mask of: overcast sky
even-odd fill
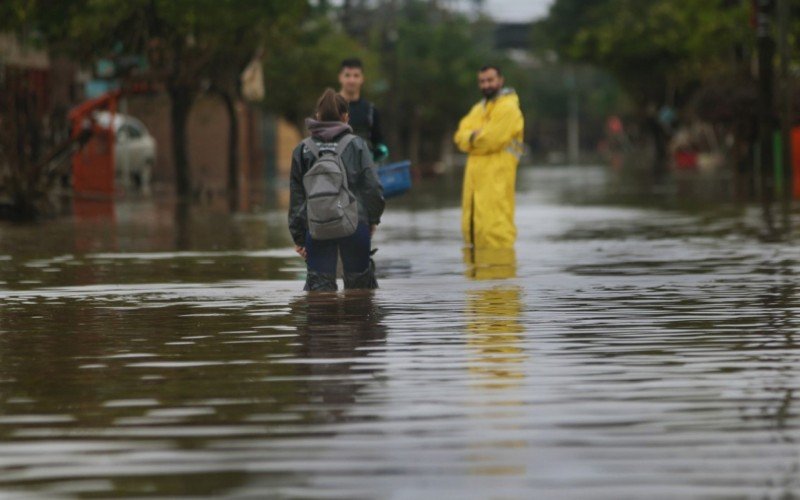
[[[499,21],[504,21],[525,22],[540,18],[546,15],[550,6],[555,0],[486,0],[486,12]]]
[[[485,6],[486,13],[490,15],[498,21],[505,22],[529,22],[540,18],[547,15],[550,5],[556,0],[485,0],[486,8]],[[461,0],[456,5],[462,8],[468,8],[470,2],[466,0]],[[341,6],[344,0],[330,0],[333,5]]]

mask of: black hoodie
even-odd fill
[[[378,225],[385,206],[382,188],[375,174],[372,153],[364,140],[357,136],[343,152],[341,158],[346,170],[349,188],[358,200],[359,208],[359,221],[371,225]],[[295,245],[304,246],[307,232],[306,195],[303,185],[303,177],[315,161],[314,155],[301,143],[293,150],[290,178],[290,203],[288,217],[290,231]],[[352,132],[352,127],[342,122],[323,122],[307,118],[306,125],[312,137],[322,150],[335,149],[338,140],[344,135]]]

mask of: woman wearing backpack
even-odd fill
[[[306,125],[312,136],[295,147],[292,156],[290,188],[289,228],[298,253],[307,262],[307,278],[304,290],[310,291],[337,291],[336,277],[337,255],[341,253],[345,289],[368,289],[377,288],[373,264],[370,257],[372,236],[380,220],[384,207],[382,188],[373,170],[372,154],[364,140],[354,135],[349,123],[348,101],[329,87],[317,101],[315,119],[306,119]]]

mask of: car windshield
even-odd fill
[[[131,139],[136,139],[142,137],[144,134],[143,130],[132,123],[125,123],[119,128],[118,135],[127,137]]]

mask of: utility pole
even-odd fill
[[[792,139],[791,135],[792,119],[792,88],[789,68],[791,57],[791,48],[789,42],[789,24],[791,13],[791,7],[790,0],[778,0],[778,43],[780,58],[780,115],[782,147],[783,198],[785,202],[791,201],[793,189],[792,179],[793,175],[792,168]]]
[[[569,93],[568,100],[568,125],[567,142],[568,162],[572,165],[578,165],[580,158],[580,129],[579,110],[578,89],[576,72],[574,67],[570,67],[567,79],[567,89]]]
[[[774,118],[773,105],[774,81],[773,58],[775,54],[775,45],[771,31],[775,4],[775,0],[756,0],[756,21],[758,64],[758,106],[759,168],[760,172],[762,201],[768,211],[774,197],[774,161],[773,148]]]

